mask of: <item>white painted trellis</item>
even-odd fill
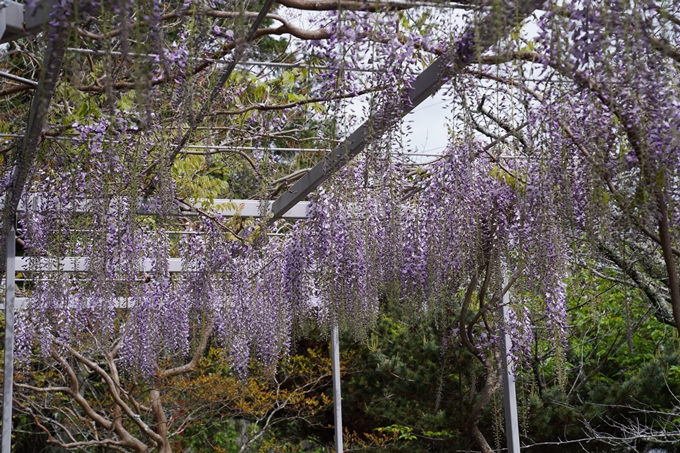
[[[67,257],[58,259],[34,257],[15,257],[16,234],[13,227],[8,238],[5,295],[5,333],[4,374],[5,378],[3,384],[3,406],[2,453],[11,453],[12,405],[4,402],[11,401],[13,388],[14,356],[14,327],[15,311],[27,307],[28,298],[16,298],[15,289],[15,273],[20,272],[82,272],[87,270],[87,259],[78,257]],[[334,409],[336,445],[336,452],[343,452],[340,367],[339,330],[337,324],[333,324],[331,335],[331,351]],[[271,202],[262,202],[258,200],[237,200],[217,199],[212,201],[212,206],[228,205],[229,209],[222,209],[222,214],[228,217],[238,216],[252,218],[267,216],[271,215]],[[294,220],[307,218],[310,202],[303,201],[297,203],[285,213],[281,213],[280,218]],[[167,270],[171,273],[183,272],[183,260],[179,258],[169,258]],[[20,210],[35,208],[41,204],[41,200],[34,197],[20,206]],[[145,259],[140,263],[143,270],[149,270],[153,267],[151,259]],[[142,203],[138,210],[145,214],[149,213],[149,204]],[[127,300],[121,299],[120,306],[127,306]],[[84,203],[80,210],[85,207],[88,203]]]
[[[70,257],[58,259],[15,257],[15,232],[13,228],[8,238],[7,259],[6,294],[4,307],[6,320],[5,329],[5,347],[4,368],[5,376],[13,376],[14,350],[14,312],[26,306],[27,298],[15,298],[15,273],[27,271],[36,272],[52,272],[58,270],[62,272],[81,272],[87,270],[87,262],[85,258]],[[514,370],[514,364],[509,360],[512,344],[511,336],[507,332],[502,335],[501,350],[504,373],[503,386],[508,452],[513,453],[520,453],[518,418]],[[332,366],[334,427],[336,447],[335,452],[343,453],[343,440],[341,392],[339,332],[338,325],[333,324],[331,334],[331,354]],[[227,204],[234,204],[238,206],[238,210],[230,209],[225,211],[226,216],[260,217],[271,213],[271,203],[267,202],[265,210],[261,209],[262,203],[257,200],[214,200],[214,205]],[[13,378],[3,380],[3,408],[2,453],[11,453],[11,430],[12,408],[11,404],[5,404],[5,394],[11,402]],[[280,213],[280,218],[295,219],[306,219],[310,202],[298,202],[285,213]],[[181,258],[169,258],[168,271],[177,274],[183,270],[183,263]],[[509,297],[507,291],[503,297],[501,307],[502,318],[508,324]],[[141,263],[144,270],[151,270],[151,260],[147,259]],[[121,306],[125,306],[126,301],[121,299]]]

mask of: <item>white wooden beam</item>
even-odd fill
[[[27,6],[19,2],[8,0],[2,0],[0,3],[0,43],[10,42],[30,35],[36,34],[43,30],[51,18],[50,15],[57,1],[55,0],[39,0],[34,2],[34,6]]]
[[[238,200],[216,199],[213,204],[218,210],[221,205],[229,203],[235,203],[237,210],[230,209],[220,210],[225,216],[234,216],[238,214],[242,217],[261,217],[263,213],[267,215],[271,214],[273,202],[269,201],[263,202],[259,200]],[[309,208],[311,203],[307,201],[301,201],[292,206],[281,218],[290,219],[303,219],[308,217]]]
[[[88,258],[69,257],[58,259],[46,258],[16,257],[16,272],[83,272],[87,270],[88,266]],[[168,269],[170,273],[178,273],[183,271],[183,260],[179,258],[170,258],[168,261]],[[153,269],[153,263],[151,259],[143,259],[140,271],[149,272]]]
[[[190,206],[178,206],[171,213],[175,215],[192,215],[192,208],[204,209],[207,201],[208,207],[219,210],[224,216],[231,217],[235,216],[256,218],[271,215],[273,202],[268,201],[241,199],[215,199],[211,202],[204,200],[197,200]],[[43,211],[56,209],[61,207],[51,205],[50,201],[41,195],[32,195],[25,199],[20,200],[17,212],[24,212],[28,210],[37,211]],[[281,218],[293,220],[307,218],[311,203],[307,201],[301,201],[292,206]],[[160,208],[156,200],[152,198],[140,200],[137,210],[138,215],[155,215],[160,213]],[[101,203],[98,199],[81,200],[75,208],[75,212],[87,212],[91,209],[91,205]],[[4,195],[0,199],[0,209],[4,208]],[[65,206],[60,209],[73,210],[73,206]]]
[[[130,298],[117,298],[115,302],[115,308],[130,308],[134,307],[134,300]],[[29,298],[23,297],[16,297],[14,300],[14,310],[15,312],[26,308],[28,304]],[[0,304],[0,309],[5,310],[5,304]]]

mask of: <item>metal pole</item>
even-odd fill
[[[331,350],[332,366],[333,388],[334,412],[335,433],[336,453],[343,453],[343,438],[342,419],[341,396],[340,365],[339,340],[339,331],[337,322],[334,322],[332,327],[331,338]]]
[[[12,414],[14,347],[14,314],[15,292],[15,255],[16,233],[13,226],[7,238],[6,292],[5,303],[5,336],[3,394],[2,403],[3,407],[2,430],[2,453],[11,453],[12,423]]]
[[[503,384],[506,432],[508,453],[520,453],[519,430],[515,383],[514,364],[511,356],[512,340],[506,327],[505,332],[502,336],[501,352],[504,375]],[[504,322],[507,327],[509,323],[509,294],[507,291],[503,296],[501,309]],[[504,289],[509,284],[505,276],[503,285]]]

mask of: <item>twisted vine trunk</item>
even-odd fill
[[[659,188],[657,194],[657,204],[659,212],[658,224],[659,230],[660,243],[668,277],[668,286],[673,317],[678,330],[680,333],[680,281],[673,251],[673,243],[670,231],[668,208],[665,199],[664,195]]]
[[[472,277],[465,294],[458,321],[460,339],[462,343],[471,354],[478,359],[483,366],[486,373],[485,381],[479,398],[474,405],[470,413],[467,424],[467,431],[483,453],[493,453],[493,449],[489,445],[479,428],[479,422],[482,413],[490,401],[492,396],[499,386],[498,370],[494,367],[493,361],[488,359],[480,348],[474,344],[473,326],[483,319],[484,297],[488,288],[492,261],[490,257]],[[482,272],[485,273],[479,294],[480,311],[472,319],[468,325],[466,322],[467,314]],[[489,304],[494,305],[498,300],[490,300]],[[484,325],[488,330],[488,324]]]
[[[486,366],[486,379],[480,397],[476,402],[473,407],[467,422],[467,430],[469,434],[483,453],[493,453],[493,450],[480,430],[478,425],[483,411],[491,400],[491,398],[498,388],[500,381],[496,370],[491,366]]]
[[[158,453],[173,453],[168,438],[168,421],[161,403],[160,391],[156,388],[155,388],[150,391],[150,401],[154,416],[155,426],[154,430],[162,439],[158,446]]]

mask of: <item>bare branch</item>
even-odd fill
[[[100,440],[83,441],[63,442],[58,440],[53,437],[51,431],[41,423],[38,417],[33,412],[29,412],[34,422],[38,428],[46,434],[47,438],[47,442],[66,449],[71,449],[98,446],[115,447],[113,446],[122,447],[131,447],[128,443],[124,441],[115,440],[108,438]],[[64,431],[69,432],[65,427],[61,426]]]
[[[113,425],[112,422],[97,412],[92,408],[84,397],[80,394],[79,390],[78,379],[73,369],[67,361],[53,349],[51,356],[56,360],[57,360],[66,372],[71,384],[70,389],[68,393],[85,412],[88,417],[105,428],[110,430]]]
[[[670,326],[677,327],[676,323],[671,312],[669,312],[668,306],[669,302],[667,298],[656,289],[648,277],[641,272],[631,263],[625,259],[609,244],[605,240],[600,240],[597,247],[602,251],[604,256],[616,264],[624,273],[630,277],[645,294],[655,308],[655,317],[661,322]]]
[[[328,39],[330,36],[326,30],[304,30],[291,25],[281,25],[283,26],[260,29],[256,31],[253,38],[254,40],[264,36],[288,34],[304,40],[319,40]],[[139,85],[139,81],[122,81],[113,83],[107,86],[98,84],[88,85],[76,85],[77,89],[84,92],[97,93],[104,93],[108,87],[114,90],[125,90],[136,89]],[[193,68],[193,74],[196,75],[212,65],[218,60],[228,53],[236,48],[240,41],[236,40],[228,43],[225,43],[220,50],[214,53]],[[168,82],[174,80],[174,77],[168,77],[166,73],[165,75],[150,79],[146,84],[150,87],[157,86]]]
[[[190,362],[181,366],[165,370],[160,373],[161,377],[165,379],[185,373],[194,370],[207,347],[209,339],[213,331],[212,325],[210,325],[204,329],[201,335],[200,339],[193,356]]]
[[[379,2],[372,3],[359,1],[335,0],[277,0],[277,3],[287,7],[300,10],[317,11],[348,10],[354,10],[374,12],[380,10],[399,10],[411,8],[411,6],[406,5],[402,5],[386,2],[385,3]]]
[[[655,37],[652,35],[648,35],[647,38],[654,49],[658,51],[664,55],[680,63],[680,52],[668,42]]]
[[[107,385],[109,389],[109,393],[112,397],[117,406],[121,408],[125,413],[140,429],[146,436],[156,442],[162,442],[163,439],[149,427],[146,423],[142,421],[140,417],[132,411],[128,405],[120,398],[118,388],[108,373],[96,363],[81,354],[72,347],[68,346],[69,353],[81,362],[97,373]]]
[[[54,393],[61,392],[70,394],[72,390],[70,387],[38,387],[26,384],[18,383],[20,382],[15,382],[13,385],[16,387],[22,388],[33,391],[43,393]]]
[[[271,182],[270,184],[273,185],[290,182],[298,179],[306,174],[312,168],[303,168],[295,171],[289,174]]]
[[[336,100],[347,99],[382,90],[386,88],[385,86],[380,86],[354,92],[337,95],[311,98],[282,104],[255,104],[235,110],[217,110],[211,113],[210,116],[223,115],[239,115],[254,110],[264,111],[281,110],[292,108],[313,103],[326,102]]]
[[[36,87],[32,85],[24,84],[20,84],[18,85],[14,85],[10,87],[3,90],[0,90],[0,97],[2,97],[13,94],[21,92],[35,89]]]

